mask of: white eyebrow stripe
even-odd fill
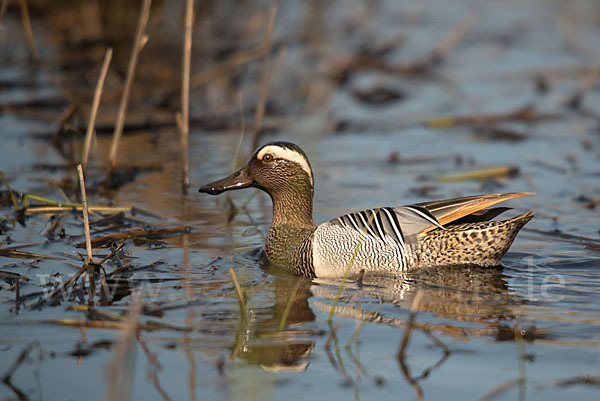
[[[312,171],[305,157],[299,153],[293,150],[274,145],[268,145],[261,149],[257,156],[257,158],[261,161],[265,154],[270,153],[276,158],[286,159],[296,163],[307,173],[310,179],[312,185],[314,185]]]

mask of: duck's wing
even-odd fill
[[[329,223],[338,224],[347,229],[355,230],[384,243],[391,240],[403,247],[408,243],[414,243],[416,235],[431,226],[444,229],[434,215],[429,212],[426,208],[419,205],[406,205],[408,206],[378,208],[365,210],[347,214],[334,219]]]
[[[358,231],[365,235],[383,243],[390,240],[394,241],[402,247],[404,247],[409,238],[415,232],[413,227],[415,222],[421,222],[421,217],[415,213],[410,217],[412,212],[404,207],[385,207],[360,211],[347,214],[330,221],[333,224],[339,224],[345,229]],[[428,226],[435,222],[435,217],[431,220],[424,224],[423,227]],[[424,214],[428,213],[424,208]]]
[[[442,225],[444,225],[461,220],[465,220],[465,222],[476,221],[483,221],[488,220],[508,209],[506,208],[498,208],[486,209],[501,202],[515,198],[535,194],[528,192],[516,192],[512,193],[479,195],[474,196],[433,201],[420,203],[416,205],[427,209],[437,220]],[[418,233],[423,234],[436,228],[437,225],[431,224]]]
[[[334,219],[330,223],[339,224],[348,229],[354,229],[364,234],[385,242],[387,236],[402,246],[409,242],[415,237],[437,228],[443,229],[444,225],[455,222],[467,222],[486,221],[509,209],[500,207],[485,209],[503,201],[526,195],[531,195],[532,193],[521,192],[515,193],[482,195],[427,202],[411,205],[370,209],[347,214]]]

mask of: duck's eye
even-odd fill
[[[262,160],[265,162],[270,162],[274,160],[274,158],[272,154],[268,154],[264,155]]]

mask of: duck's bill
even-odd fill
[[[229,190],[233,190],[245,188],[252,186],[253,182],[251,178],[249,178],[245,170],[243,168],[233,173],[227,177],[209,184],[202,186],[199,190],[199,192],[211,194],[216,195]]]

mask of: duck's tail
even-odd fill
[[[428,232],[419,239],[419,249],[417,253],[419,259],[417,264],[423,266],[456,265],[466,265],[470,264],[482,266],[497,266],[504,255],[510,247],[521,228],[535,216],[532,210],[508,220],[479,222],[448,225],[445,230],[436,230]]]

